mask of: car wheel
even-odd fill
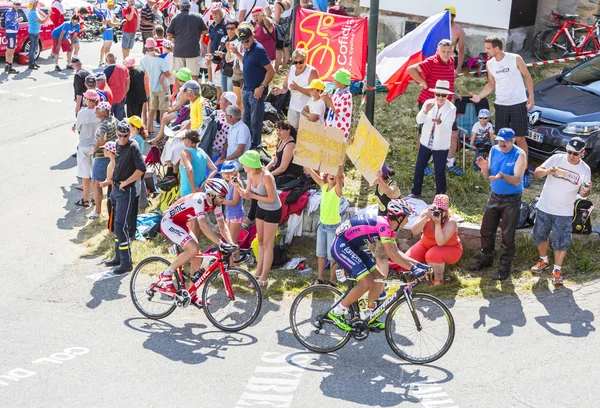
[[[22,52],[28,54],[29,54],[30,44],[31,44],[30,39],[27,39],[23,45],[22,48]],[[42,46],[40,41],[38,44],[38,47],[35,56],[35,60],[37,60],[39,58]]]

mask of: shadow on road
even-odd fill
[[[60,163],[56,165],[51,166],[49,170],[67,170],[76,167],[77,163],[76,158],[69,156],[69,157],[65,159]]]
[[[148,334],[143,344],[144,348],[161,355],[173,361],[180,361],[186,364],[201,364],[209,358],[225,359],[225,352],[232,347],[246,346],[257,343],[257,339],[250,335],[242,333],[230,333],[217,330],[202,331],[208,327],[203,324],[187,323],[182,327],[177,327],[163,321],[157,321],[144,318],[132,318],[124,321],[125,326],[133,330]]]
[[[68,187],[61,187],[65,204],[63,208],[67,211],[63,217],[59,218],[56,222],[56,224],[59,229],[68,230],[84,226],[88,221],[84,216],[91,210],[87,208],[77,206],[74,204],[81,196],[81,192],[75,188],[78,184],[74,183]]]
[[[123,279],[126,275],[121,275],[119,276],[113,276],[107,279],[99,280],[95,281],[90,292],[92,298],[87,302],[86,306],[91,309],[94,309],[98,307],[104,302],[122,299],[127,296],[118,293]],[[107,271],[108,268],[104,267]]]
[[[489,306],[481,306],[479,312],[480,318],[472,325],[476,329],[490,325],[487,332],[499,337],[504,337],[511,336],[514,331],[514,327],[524,327],[526,323],[526,319],[520,298],[516,295],[514,286],[510,278],[506,280],[499,282],[500,287],[491,288],[481,284],[482,296],[489,301]],[[496,320],[500,323],[492,327],[488,319]]]
[[[592,323],[595,318],[594,314],[589,310],[582,310],[577,304],[574,298],[572,290],[566,287],[558,287],[551,291],[546,279],[540,278],[533,287],[533,291],[537,299],[546,309],[548,315],[535,317],[535,320],[550,333],[557,336],[580,337],[586,337],[592,332],[596,330]],[[571,326],[567,328],[564,326]]]

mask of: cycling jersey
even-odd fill
[[[384,243],[389,242],[395,242],[394,238],[395,234],[391,227],[387,217],[366,214],[355,216],[340,224],[336,231],[336,235],[344,240],[351,246],[357,248],[365,244],[380,242]]]
[[[223,219],[222,205],[215,207],[211,205],[205,193],[200,192],[185,196],[174,202],[165,212],[161,221],[161,230],[164,235],[172,241],[182,247],[192,239],[187,223],[192,220],[198,218],[204,218],[207,212],[213,212],[217,220]]]

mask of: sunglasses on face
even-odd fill
[[[567,154],[575,156],[579,156],[580,154],[580,152],[567,151]]]
[[[446,98],[449,96],[446,94],[440,94],[436,93],[435,96],[436,97],[442,98]]]
[[[444,41],[440,41],[438,45],[443,46],[451,46],[452,44],[452,42],[448,40]]]
[[[128,134],[117,134],[118,137],[125,138],[131,136]]]
[[[292,63],[295,65],[300,64],[304,64],[305,62],[305,60],[300,60],[302,61],[293,61]]]
[[[229,31],[235,31],[236,27],[227,27],[225,28]]]
[[[242,42],[243,44],[247,44],[251,42],[251,40],[249,39],[245,40],[242,40]]]

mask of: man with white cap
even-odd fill
[[[497,228],[501,226],[502,234],[501,255],[497,273],[491,276],[495,280],[504,280],[510,276],[512,263],[515,253],[515,235],[520,216],[521,196],[523,189],[523,175],[527,165],[527,160],[525,152],[514,144],[515,132],[510,128],[501,128],[494,139],[498,143],[493,146],[487,159],[479,156],[477,163],[483,177],[489,179],[492,192],[485,208],[480,230],[482,247],[479,260],[470,266],[469,270],[476,271],[493,265]]]
[[[435,88],[429,89],[435,97],[425,101],[416,118],[418,124],[422,125],[419,149],[414,174],[414,182],[410,197],[420,197],[425,171],[429,160],[433,155],[436,186],[436,194],[445,194],[447,189],[446,178],[446,162],[452,138],[452,128],[456,115],[456,107],[447,98],[452,94],[449,81],[443,80],[437,80]]]
[[[585,153],[586,142],[578,136],[570,140],[566,147],[567,153],[557,153],[549,158],[535,170],[535,176],[539,178],[547,177],[538,203],[532,236],[539,250],[540,258],[536,265],[531,268],[532,272],[539,274],[550,266],[548,256],[549,236],[552,232],[552,245],[554,252],[554,264],[552,276],[554,285],[562,285],[563,281],[561,271],[564,260],[572,239],[572,223],[574,204],[578,194],[582,197],[587,197],[591,192],[592,185],[590,167],[581,159]]]

